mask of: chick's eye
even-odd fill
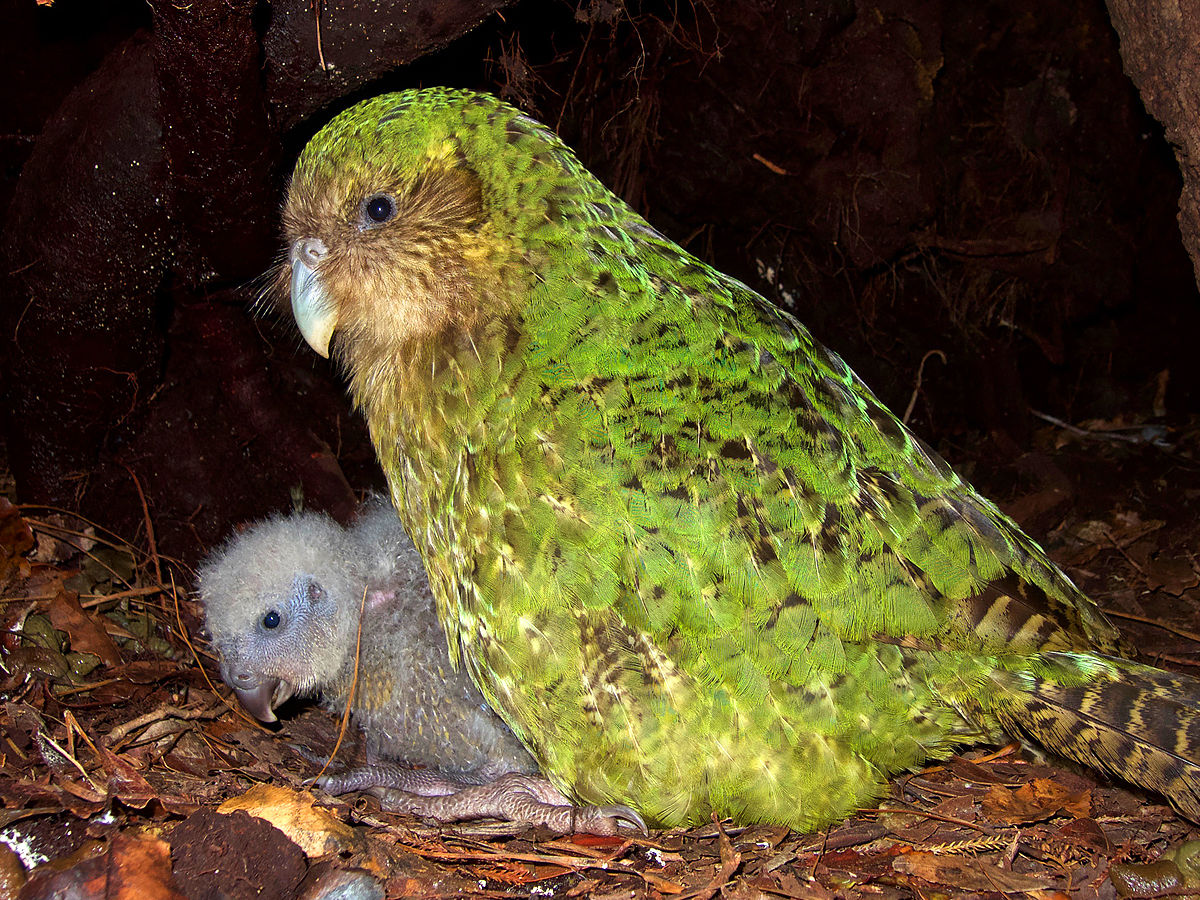
[[[281,621],[281,618],[278,612],[274,610],[269,610],[263,618],[262,623],[263,627],[267,629],[274,629],[278,627]]]
[[[389,195],[379,194],[368,198],[364,201],[363,210],[367,224],[381,224],[385,223],[394,217],[396,211],[393,199]]]

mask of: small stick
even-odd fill
[[[150,554],[153,562],[157,584],[162,584],[162,576],[161,565],[157,549],[154,529],[146,498],[137,476],[129,466],[123,463],[122,464],[132,479],[142,507],[145,523]]]
[[[1195,667],[1200,665],[1200,660],[1188,659],[1171,655],[1163,654],[1155,656],[1158,661],[1166,661],[1178,665]]]
[[[361,600],[355,651],[355,662],[353,674],[347,701],[343,713],[337,739],[328,759],[312,780],[313,784],[322,776],[331,764],[336,755],[346,733],[350,711],[356,693],[359,670],[362,624],[368,589],[364,587]]]
[[[117,592],[110,594],[101,594],[89,593],[80,595],[81,605],[85,608],[101,605],[107,601],[141,597],[163,592],[162,585],[154,585]]]
[[[982,825],[964,820],[937,814],[930,811],[914,808],[897,808],[888,809],[874,808],[860,808],[857,813],[876,815],[884,813],[897,813],[918,816],[976,830],[989,835],[994,833],[992,830]]]
[[[926,363],[931,356],[937,356],[943,364],[947,364],[947,359],[945,353],[939,349],[934,349],[925,353],[920,362],[916,376],[915,386],[901,420],[902,423],[907,425],[914,408],[922,386],[924,368]]]
[[[154,711],[144,714],[112,728],[103,741],[111,747],[133,732],[145,726],[161,719],[176,718],[183,720],[190,720],[199,718],[216,710],[216,706],[205,709],[199,709],[185,710],[169,704],[162,704]]]
[[[1087,437],[1102,440],[1122,441],[1132,443],[1145,443],[1144,439],[1138,436],[1126,435],[1111,431],[1090,430],[1078,427],[1051,415],[1029,408],[1031,414],[1061,429],[1081,437]]]
[[[43,732],[40,736],[42,740],[48,744],[66,760],[74,766],[97,793],[103,793],[103,791],[75,758],[51,738]]]
[[[752,158],[759,163],[775,174],[783,176],[792,174],[786,169],[769,160],[756,152],[752,154]]]
[[[95,745],[79,723],[73,713],[69,709],[65,711],[65,721],[69,729],[76,731],[87,745],[98,758],[100,754]]]
[[[1146,617],[1130,613],[1123,612],[1108,608],[1100,609],[1104,614],[1153,626],[1169,632],[1200,644],[1200,634],[1183,629]]]
[[[321,9],[321,0],[312,0],[312,7],[314,14],[316,34],[316,42],[319,64],[323,72],[328,70],[323,54],[320,19]]]
[[[405,844],[405,849],[424,858],[447,861],[465,861],[479,860],[489,862],[499,860],[509,860],[561,866],[577,873],[586,869],[598,869],[602,871],[635,875],[667,894],[680,894],[682,890],[679,885],[652,873],[641,871],[628,864],[556,854],[539,854],[519,852],[501,852],[497,853],[433,850],[418,846]]]
[[[63,507],[41,504],[23,503],[16,506],[20,510],[38,509],[45,510],[74,518],[95,529],[106,532],[112,536],[114,540],[91,536],[95,540],[102,542],[119,549],[121,546],[112,541],[121,539],[103,526],[87,518],[72,510]],[[68,533],[80,536],[90,537],[81,532],[71,531],[62,526],[50,526],[61,528]]]
[[[1145,576],[1145,571],[1125,550],[1116,539],[1108,527],[1104,525],[1103,529],[1104,535],[1108,538],[1112,545],[1139,574]]]
[[[118,683],[128,683],[128,678],[115,677],[102,680],[60,689],[55,689],[55,696],[59,698],[68,697],[73,695],[90,691],[100,687]]]

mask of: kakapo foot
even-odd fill
[[[339,775],[322,777],[316,783],[332,795],[365,790],[379,795],[384,809],[429,818],[443,823],[490,817],[522,824],[542,825],[560,833],[588,833],[600,835],[615,835],[621,822],[646,833],[645,823],[637,812],[624,805],[576,806],[544,777],[517,773],[506,774],[487,784],[472,784],[456,781],[434,771],[409,769],[391,763],[376,763]]]

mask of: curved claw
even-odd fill
[[[636,829],[643,835],[648,835],[648,829],[642,817],[633,809],[624,805],[617,804],[595,807],[595,811],[600,815],[614,819]]]

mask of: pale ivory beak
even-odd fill
[[[317,268],[327,251],[325,244],[318,238],[300,238],[293,243],[290,254],[292,272],[290,290],[293,315],[301,334],[312,349],[323,357],[328,357],[330,340],[337,325],[337,309],[330,299],[321,281]]]

